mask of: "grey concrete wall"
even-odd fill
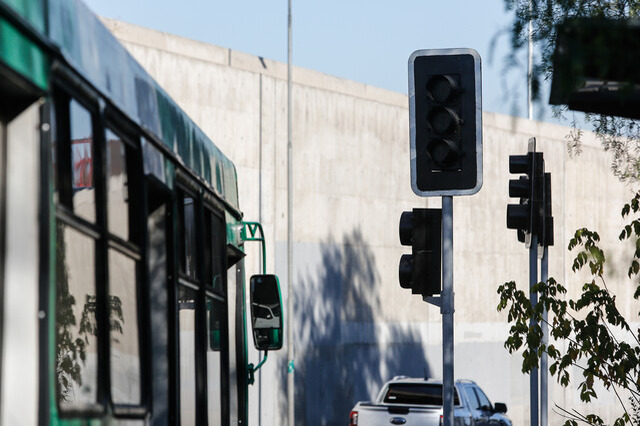
[[[383,381],[400,374],[442,376],[441,321],[439,310],[399,287],[396,271],[401,254],[409,251],[398,243],[398,223],[401,212],[416,207],[439,207],[440,200],[419,198],[410,191],[409,162],[408,105],[407,96],[299,68],[293,68],[294,278],[296,370],[296,424],[317,425],[345,424],[354,402],[373,398]],[[497,312],[497,286],[513,279],[524,289],[528,284],[528,252],[505,223],[508,194],[508,155],[526,153],[528,139],[535,135],[552,177],[556,245],[550,249],[550,273],[576,294],[587,277],[571,273],[572,258],[566,247],[576,228],[586,226],[600,232],[604,248],[611,248],[609,286],[618,295],[624,314],[637,315],[638,307],[616,239],[623,224],[619,212],[633,191],[617,181],[609,171],[610,159],[590,132],[583,135],[583,154],[571,159],[564,144],[569,128],[484,112],[484,186],[478,195],[454,199],[454,248],[456,377],[476,380],[494,401],[506,402],[514,424],[528,424],[528,377],[520,373],[520,354],[509,355],[502,346],[508,331],[505,315]],[[105,23],[140,62],[237,166],[240,200],[246,218],[263,222],[269,246],[268,269],[279,273],[286,297],[287,177],[287,89],[285,64],[113,21]],[[250,395],[252,424],[281,425],[286,417],[286,352],[271,355]],[[550,404],[579,409],[575,392],[553,385]],[[591,406],[605,415],[616,410],[614,399],[601,394],[600,403]],[[259,258],[255,250],[247,260],[250,272],[258,272]],[[562,421],[551,412],[551,425]]]

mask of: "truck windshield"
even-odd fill
[[[442,385],[438,384],[414,384],[398,383],[396,384],[390,384],[384,398],[384,403],[406,404],[419,405],[429,405],[442,406]],[[454,389],[454,405],[459,405],[458,391]]]

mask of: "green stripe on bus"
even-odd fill
[[[0,18],[0,60],[19,73],[38,87],[46,91],[49,87],[48,80],[49,58],[43,51],[14,27],[5,20]]]

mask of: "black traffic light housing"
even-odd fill
[[[549,103],[554,104],[565,104],[572,110],[631,118],[640,120],[640,22],[636,20],[595,18],[570,18],[556,26],[557,39],[553,57],[553,72]]]
[[[506,218],[507,228],[517,230],[518,240],[530,247],[532,233],[542,239],[545,225],[545,179],[543,154],[535,151],[535,139],[530,140],[530,152],[525,155],[509,155],[509,172],[515,174],[521,174],[518,179],[509,179],[509,197],[519,198],[519,204],[508,204]],[[550,204],[550,176],[549,178],[549,202]],[[551,214],[549,204],[549,215]]]
[[[554,231],[552,211],[551,181],[551,173],[544,173],[543,202],[543,216],[542,235],[539,241],[540,245],[544,247],[553,246],[554,244]]]
[[[424,196],[455,195],[470,195],[475,193],[482,187],[482,118],[481,95],[481,62],[478,53],[472,49],[438,49],[436,50],[420,50],[413,53],[409,60],[409,85],[412,188],[417,195]]]
[[[400,241],[402,245],[411,245],[413,254],[402,255],[399,267],[399,279],[401,287],[411,289],[413,294],[420,294],[424,297],[432,296],[441,292],[441,257],[442,237],[441,233],[442,223],[442,209],[413,209],[413,211],[406,211],[402,213],[399,228]]]

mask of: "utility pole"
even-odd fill
[[[288,300],[287,306],[288,324],[287,329],[288,333],[287,344],[288,369],[287,382],[288,418],[288,426],[294,426],[295,422],[294,373],[295,369],[294,354],[294,319],[293,288],[292,284],[293,276],[293,223],[292,219],[293,209],[293,174],[292,169],[293,163],[292,140],[292,10],[292,0],[288,0],[288,87],[287,91],[288,95],[288,115],[287,119],[288,125],[287,165],[287,260],[288,269],[287,271],[287,278]]]

